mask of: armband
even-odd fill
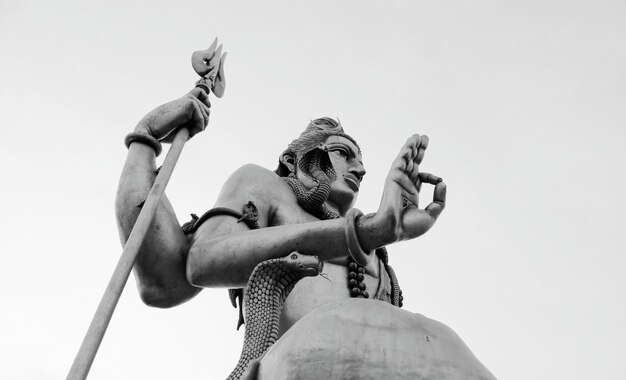
[[[350,255],[358,265],[365,266],[368,264],[371,258],[362,248],[358,240],[358,237],[356,233],[356,218],[363,216],[362,212],[356,208],[352,208],[346,213],[345,222],[345,228],[344,230],[348,251]]]
[[[124,142],[126,147],[129,148],[132,143],[135,142],[150,146],[155,151],[155,155],[159,156],[162,150],[162,146],[160,142],[154,137],[148,134],[145,134],[133,132],[128,134],[125,138]]]

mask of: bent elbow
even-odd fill
[[[198,250],[191,248],[189,254],[187,258],[186,273],[187,280],[191,285],[199,287],[206,286],[207,282],[206,279],[211,276],[207,274],[208,270],[204,269],[207,265],[202,265],[201,260],[202,256]]]
[[[140,289],[139,293],[141,301],[148,306],[158,308],[169,308],[177,305],[181,303],[180,301],[168,296],[164,291],[151,288],[145,287]]]
[[[192,285],[195,286],[202,286],[199,271],[196,270],[196,267],[188,262],[186,272],[187,281]]]
[[[181,304],[192,298],[200,292],[201,288],[194,287],[186,283],[171,287],[157,286],[139,286],[139,292],[140,298],[145,305],[157,308],[170,308]]]
[[[196,287],[220,287],[229,286],[230,280],[229,272],[225,269],[227,265],[222,256],[213,251],[208,251],[205,249],[197,249],[191,248],[187,257],[186,274],[187,282]]]

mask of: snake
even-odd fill
[[[323,143],[319,146],[314,148],[303,154],[301,159],[298,162],[298,166],[305,175],[317,182],[316,186],[309,190],[306,189],[304,185],[294,174],[283,178],[292,189],[298,200],[298,204],[308,212],[322,220],[330,219],[338,217],[327,208],[325,204],[330,192],[331,184],[336,178],[336,174],[328,156],[328,149]]]
[[[317,256],[304,255],[295,251],[285,257],[263,261],[255,267],[249,279],[244,293],[245,311],[245,331],[243,348],[237,363],[227,380],[239,380],[244,373],[250,362],[261,357],[278,339],[280,316],[285,300],[298,281],[305,277],[312,277],[322,273],[323,263]]]

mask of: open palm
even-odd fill
[[[406,142],[393,162],[387,177],[381,203],[377,214],[384,216],[384,220],[394,237],[396,241],[406,240],[415,238],[427,232],[433,225],[445,207],[446,186],[442,179],[429,173],[423,173],[418,170],[423,159],[429,140],[427,136],[413,135]],[[435,185],[433,201],[423,209],[419,209],[419,192],[423,183],[427,183]]]

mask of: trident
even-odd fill
[[[142,208],[123,250],[122,254],[99,304],[68,374],[66,380],[82,380],[86,378],[120,297],[129,276],[142,243],[154,217],[158,205],[184,146],[189,137],[189,130],[181,127],[176,133],[175,137]],[[223,64],[226,53],[221,54],[222,44],[216,50],[217,42],[217,37],[208,49],[194,52],[191,58],[193,68],[202,78],[196,82],[196,86],[201,88],[208,93],[213,92],[218,99],[223,96],[225,88],[225,79],[223,73]]]

